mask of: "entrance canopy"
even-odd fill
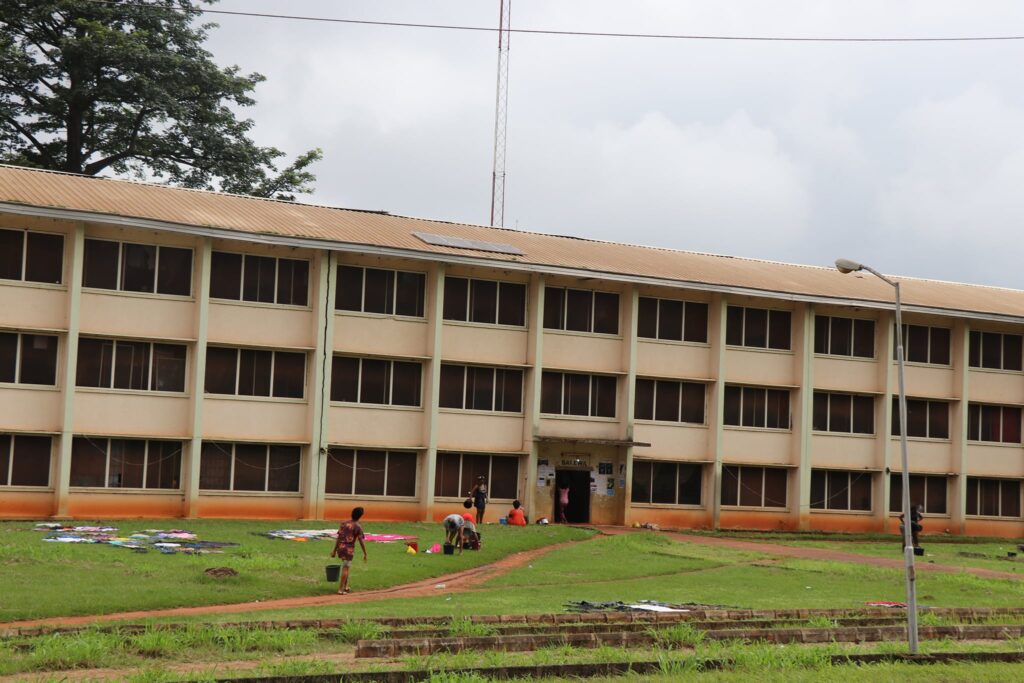
[[[567,443],[593,445],[632,447],[651,447],[650,443],[624,439],[579,438],[559,436],[545,436],[541,435],[534,438],[535,442],[542,443]]]

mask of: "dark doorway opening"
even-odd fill
[[[590,523],[590,472],[586,470],[556,470],[556,489],[555,494],[556,512],[555,517],[557,521],[561,521],[558,514],[560,493],[559,489],[569,487],[569,501],[565,511],[566,522],[580,524]]]

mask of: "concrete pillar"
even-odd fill
[[[796,511],[796,525],[799,530],[811,529],[810,492],[811,487],[813,410],[814,378],[813,374],[815,313],[812,303],[797,305],[794,318],[798,323],[794,337],[797,345],[794,349],[798,389],[795,398],[793,428],[797,464],[796,479],[797,502]]]
[[[526,487],[523,493],[527,497],[523,503],[530,520],[536,520],[537,498],[541,489],[537,485],[538,461],[540,454],[540,446],[536,440],[540,429],[540,414],[543,359],[543,331],[545,279],[543,275],[533,274],[529,286],[528,344],[526,361],[529,367],[526,371],[524,393],[524,435],[523,450],[529,453],[526,459]]]
[[[432,521],[434,513],[434,495],[436,474],[438,421],[439,411],[439,389],[442,357],[444,284],[446,269],[445,264],[437,264],[432,267],[427,280],[426,295],[426,311],[429,327],[427,352],[430,357],[426,364],[424,379],[424,433],[423,437],[426,448],[421,464],[420,481],[421,520]]]
[[[183,517],[194,518],[199,515],[199,479],[203,426],[203,407],[208,329],[210,276],[212,255],[212,242],[210,238],[203,238],[201,245],[196,251],[195,269],[198,275],[194,280],[195,319],[195,342],[192,352],[191,374],[189,384],[191,388],[191,439],[184,445],[182,464],[182,483],[184,494]]]
[[[623,328],[624,332],[623,356],[626,383],[624,407],[625,413],[622,420],[624,427],[624,438],[629,441],[634,441],[635,423],[636,373],[637,368],[639,291],[635,284],[627,290],[626,301],[627,305]],[[623,497],[621,523],[627,525],[632,523],[630,516],[634,446],[626,446],[625,451],[625,486],[620,490]],[[618,473],[613,471],[613,476],[618,477]]]
[[[309,355],[307,373],[307,400],[309,408],[310,430],[310,443],[303,473],[303,516],[307,519],[323,519],[325,511],[325,484],[329,442],[327,425],[330,405],[331,379],[331,369],[334,332],[334,301],[336,285],[336,272],[334,252],[320,251],[317,256],[316,281],[311,290],[314,294],[313,350]]]
[[[716,529],[720,527],[721,507],[721,487],[723,467],[724,410],[726,331],[726,321],[727,301],[722,295],[716,294],[709,305],[709,341],[711,345],[711,375],[713,382],[709,385],[710,393],[708,404],[708,419],[710,455],[713,461],[710,473],[706,480],[708,484],[705,500],[710,502],[712,527]]]
[[[60,378],[62,409],[61,433],[58,441],[57,458],[54,470],[54,518],[69,518],[69,496],[71,453],[74,430],[74,404],[81,302],[82,281],[84,262],[84,223],[76,223],[70,246],[70,267],[66,269],[68,297],[67,332],[64,342],[62,365],[63,373]]]
[[[886,532],[889,525],[889,501],[891,488],[890,465],[893,456],[899,457],[899,442],[892,440],[893,398],[898,392],[898,381],[894,357],[895,339],[895,314],[887,311],[880,314],[878,323],[879,365],[881,396],[881,405],[876,408],[876,440],[878,466],[881,471],[880,481],[876,482],[874,507],[879,531]]]
[[[947,509],[950,515],[949,532],[962,535],[967,533],[966,514],[966,494],[967,476],[969,472],[968,428],[969,380],[969,345],[970,325],[969,321],[959,320],[954,324],[951,336],[951,360],[954,374],[953,389],[958,400],[951,405],[951,437],[953,449],[954,478],[952,484],[948,489]]]

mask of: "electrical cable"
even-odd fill
[[[707,41],[764,42],[839,43],[911,43],[1024,41],[1024,35],[958,36],[914,37],[906,36],[886,36],[874,37],[864,36],[842,37],[810,36],[772,36],[612,32],[542,29],[510,28],[506,32],[529,35],[673,40]],[[97,5],[143,7],[187,14],[205,14],[299,21],[400,28],[409,28],[493,33],[503,29],[493,27],[449,24],[385,21],[238,11],[195,8],[188,9],[153,5],[146,3],[126,3],[113,0],[85,0]]]

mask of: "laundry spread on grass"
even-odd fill
[[[269,531],[265,535],[270,538],[303,542],[311,540],[323,539],[334,540],[337,536],[336,530],[332,529],[300,530],[288,529]],[[408,540],[416,540],[416,536],[393,534],[369,534],[364,534],[364,540],[370,542],[389,543]]]
[[[42,523],[35,526],[35,530],[49,532],[42,540],[46,542],[84,544],[101,544],[130,549],[135,552],[145,552],[155,550],[163,554],[182,554],[203,555],[213,553],[223,553],[223,548],[239,546],[237,543],[200,540],[194,532],[177,529],[166,530],[150,529],[119,536],[119,528],[104,526],[66,526],[56,523]]]
[[[721,609],[725,606],[717,605],[708,605],[695,603],[673,604],[650,600],[640,600],[633,603],[626,603],[621,601],[599,602],[583,601],[568,601],[565,606],[567,611],[572,612],[631,612],[635,611],[658,612],[688,612],[696,610],[713,609]]]

